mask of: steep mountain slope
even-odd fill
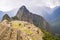
[[[5,20],[1,22],[0,25],[0,40],[43,40],[43,36],[44,36],[43,32],[37,27],[32,24],[28,23],[29,22],[19,21],[13,21],[9,22],[6,20]]]
[[[12,20],[15,20],[26,21],[30,23],[32,23],[37,26],[47,30],[49,29],[49,25],[44,19],[44,18],[38,15],[32,13],[28,11],[26,7],[24,6],[22,6],[18,11],[15,17],[12,17]]]
[[[29,9],[31,12],[41,16],[45,18],[43,19],[46,19],[48,22],[49,19],[47,18],[50,18],[50,15],[52,11],[51,12],[52,9],[48,7],[42,6],[43,7],[38,6],[40,7],[33,7],[32,9],[32,7]]]
[[[50,29],[51,27],[51,32],[55,33],[53,34],[58,34],[59,33],[60,35],[60,30],[59,32],[60,28],[60,6],[58,6],[54,8],[50,11],[52,11],[50,15],[48,15],[50,16],[46,15],[46,19],[51,26]],[[45,18],[45,17],[44,16],[44,18]],[[50,20],[47,20],[48,19]]]
[[[60,29],[60,6],[56,7],[55,6],[54,10],[51,15],[51,21],[49,21],[53,24],[51,25],[55,27],[56,28],[53,28],[55,33],[60,33],[59,31]]]
[[[51,15],[52,15],[52,21],[54,18],[54,21],[60,19],[60,6],[56,7],[55,7]]]

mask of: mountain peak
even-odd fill
[[[11,18],[7,15],[9,14],[5,14],[2,19],[2,21],[6,19],[9,21],[10,19]]]
[[[24,6],[21,6],[21,8],[26,9],[26,6],[22,5]]]
[[[23,13],[24,15],[29,13],[28,9],[23,5],[22,8],[21,6],[16,15],[18,18],[22,17]]]
[[[20,7],[19,11],[24,12],[28,12],[28,8],[27,10],[26,5],[25,7],[24,5]]]
[[[6,16],[8,16],[8,14],[3,15]]]

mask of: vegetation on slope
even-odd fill
[[[44,30],[43,31],[44,35],[45,34],[43,38],[45,40],[60,40],[57,36],[55,36],[48,32]]]

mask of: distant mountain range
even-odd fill
[[[60,35],[60,30],[59,32],[60,28],[60,6],[56,6],[58,7],[53,8],[50,13],[50,14],[45,12],[45,15],[43,16],[47,22],[51,25],[51,29],[53,33],[57,34],[58,32]],[[49,10],[48,9],[48,11],[49,11]],[[44,11],[43,10],[43,12],[44,12]]]
[[[59,33],[60,33],[59,29],[60,31],[60,6],[56,7],[55,7],[51,15],[50,14],[50,18],[47,19],[51,19],[47,21],[50,23],[53,27],[52,30],[55,30],[52,32]],[[48,17],[48,16],[47,15],[47,17]]]

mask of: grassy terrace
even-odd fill
[[[10,22],[10,23],[12,27],[12,28],[16,28],[21,30],[28,34],[32,34],[32,32],[24,27],[24,24],[20,24],[22,23],[15,21],[13,22],[14,21]]]

